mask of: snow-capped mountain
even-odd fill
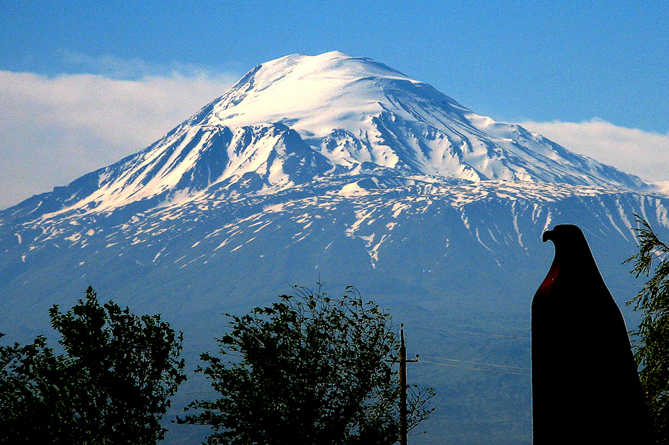
[[[576,223],[584,230],[607,283],[620,304],[631,297],[637,284],[620,263],[634,253],[634,214],[644,216],[664,239],[669,239],[669,199],[638,178],[575,153],[519,126],[501,123],[479,115],[427,85],[372,60],[333,52],[312,57],[293,54],[255,67],[222,96],[141,152],[0,212],[0,329],[10,341],[25,341],[47,328],[46,309],[56,302],[65,308],[82,296],[87,285],[139,312],[157,312],[184,332],[192,366],[202,350],[215,351],[214,338],[222,333],[221,311],[240,313],[290,291],[289,284],[325,283],[334,294],[347,285],[356,285],[366,298],[377,300],[407,325],[411,352],[434,358],[412,368],[417,382],[436,387],[442,395],[441,406],[426,435],[415,437],[415,443],[530,443],[529,303],[549,266],[553,248],[540,242],[542,231],[559,223]]]
[[[49,211],[71,209],[100,212],[145,201],[148,206],[191,198],[204,191],[237,189],[267,193],[310,181],[315,178],[366,173],[400,178],[427,177],[467,181],[498,180],[560,183],[643,189],[648,187],[641,179],[574,153],[517,125],[499,123],[473,112],[426,84],[412,79],[384,65],[369,59],[350,57],[338,51],[315,56],[291,55],[257,66],[228,91],[160,140],[141,152],[83,178],[67,188],[59,202],[48,205]]]

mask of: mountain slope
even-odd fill
[[[74,182],[64,189],[24,204],[17,214],[41,215],[65,210],[80,212],[104,212],[134,203],[139,209],[190,198],[206,190],[221,190],[268,193],[321,177],[372,172],[378,175],[401,177],[426,176],[468,181],[501,180],[532,182],[553,182],[644,190],[649,186],[638,178],[574,153],[519,126],[500,123],[476,114],[429,86],[369,59],[349,57],[337,51],[312,57],[292,55],[255,67],[228,91],[160,140],[141,152]]]
[[[411,354],[421,354],[421,362],[411,366],[410,381],[436,387],[441,407],[426,427],[428,435],[415,437],[414,443],[530,443],[529,302],[551,263],[552,249],[539,241],[544,229],[558,223],[574,222],[584,229],[604,277],[620,305],[634,294],[635,282],[620,264],[635,251],[632,231],[634,213],[644,215],[665,239],[669,238],[668,198],[593,187],[499,181],[456,184],[441,183],[385,184],[376,176],[367,175],[300,185],[273,194],[217,199],[205,196],[183,202],[145,210],[126,219],[122,210],[108,214],[82,214],[36,221],[2,231],[0,266],[0,331],[8,334],[9,341],[28,339],[48,330],[47,309],[54,303],[68,308],[90,284],[105,298],[113,298],[139,312],[157,313],[186,334],[186,361],[194,368],[199,352],[216,350],[214,339],[225,330],[223,312],[241,314],[290,290],[289,284],[312,285],[321,281],[329,293],[337,294],[347,285],[356,285],[366,299],[375,300],[390,310],[396,323],[406,323]],[[209,397],[208,386],[187,386],[175,402],[175,415],[194,393]],[[169,425],[174,443],[183,443],[184,427]],[[635,323],[626,310],[629,327]]]
[[[266,122],[283,122],[296,130],[313,148],[329,158],[333,163],[352,170],[366,162],[415,174],[435,175],[470,180],[498,179],[555,182],[592,185],[620,185],[635,188],[644,186],[640,180],[581,156],[576,155],[549,141],[516,125],[502,124],[476,114],[428,85],[410,78],[382,64],[363,58],[354,58],[338,52],[312,57],[297,55],[284,57],[255,68],[190,123],[197,125],[215,124],[236,127]]]

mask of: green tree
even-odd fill
[[[204,373],[221,397],[215,401],[193,401],[186,409],[201,411],[182,418],[177,422],[211,426],[215,432],[207,438],[207,444],[391,444],[396,442],[399,434],[399,385],[397,371],[392,363],[397,359],[398,341],[390,326],[390,316],[373,303],[364,303],[353,287],[340,299],[332,299],[320,292],[314,293],[297,287],[297,296],[281,296],[279,301],[268,307],[256,308],[248,315],[240,316],[225,314],[230,320],[229,332],[218,340],[223,358],[204,353],[200,358],[209,365],[196,371]],[[410,396],[409,411],[409,426],[414,427],[430,416],[429,399],[434,395],[431,387],[417,391],[415,387]]]
[[[183,359],[179,359],[182,348],[182,335],[177,333],[157,315],[135,315],[111,301],[103,305],[99,303],[95,292],[89,286],[84,300],[80,300],[69,312],[61,313],[56,305],[49,310],[52,325],[61,335],[60,343],[65,353],[57,356],[46,344],[45,337],[39,336],[32,345],[21,346],[17,344],[0,348],[0,443],[87,444],[153,444],[164,437],[166,430],[160,422],[170,404],[169,398],[185,379]]]
[[[650,276],[652,270],[652,276],[645,284],[638,294],[627,303],[644,314],[638,329],[631,332],[636,361],[640,367],[639,376],[644,389],[655,428],[655,432],[658,443],[669,444],[669,247],[659,239],[646,220],[635,214],[639,227],[635,229],[639,245],[639,252],[631,257],[626,262],[633,261],[634,266],[631,272],[638,277],[642,274]]]
[[[0,443],[55,443],[56,439],[50,442],[47,438],[69,437],[74,417],[71,413],[65,397],[62,397],[68,386],[67,376],[61,372],[65,364],[62,357],[54,355],[52,350],[46,346],[45,336],[38,336],[31,345],[21,346],[17,344],[7,347],[0,347]]]

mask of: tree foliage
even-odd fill
[[[45,336],[38,336],[31,345],[22,346],[15,344],[9,347],[0,347],[0,439],[0,443],[57,443],[48,439],[69,435],[72,426],[73,417],[64,395],[68,390],[67,376],[59,371],[65,366],[63,358],[54,354],[52,349],[47,348]]]
[[[649,276],[653,274],[636,296],[627,303],[644,314],[638,330],[631,332],[635,353],[635,359],[640,367],[639,376],[646,395],[648,404],[655,427],[658,443],[669,444],[669,246],[662,242],[643,218],[635,215],[639,226],[636,231],[640,251],[626,261],[634,261],[632,272],[638,277],[643,274]]]
[[[373,303],[364,303],[355,289],[351,288],[341,299],[332,299],[324,293],[297,288],[297,296],[283,296],[269,307],[259,308],[244,316],[225,314],[230,320],[230,331],[219,339],[221,358],[207,353],[200,356],[208,365],[197,370],[204,373],[220,396],[216,401],[195,400],[187,409],[201,411],[179,419],[180,423],[210,425],[215,431],[206,442],[210,444],[390,444],[396,442],[399,434],[399,382],[393,361],[397,359],[398,339],[391,330],[390,316]],[[409,425],[414,427],[433,412],[428,403],[434,392],[430,388],[412,392],[409,405],[410,418]]]
[[[52,325],[61,335],[60,343],[65,353],[57,356],[47,345],[45,337],[39,336],[31,345],[21,346],[17,344],[0,348],[0,443],[88,444],[152,444],[163,438],[166,431],[160,422],[170,404],[169,397],[175,393],[179,384],[185,380],[184,363],[179,357],[183,338],[157,315],[136,316],[111,301],[103,305],[99,303],[95,292],[89,286],[84,300],[80,300],[69,312],[62,313],[56,305],[49,310]]]

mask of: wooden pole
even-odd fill
[[[400,445],[407,445],[408,440],[407,415],[407,386],[406,365],[407,361],[403,325],[401,325],[401,336],[399,364],[400,364]]]

